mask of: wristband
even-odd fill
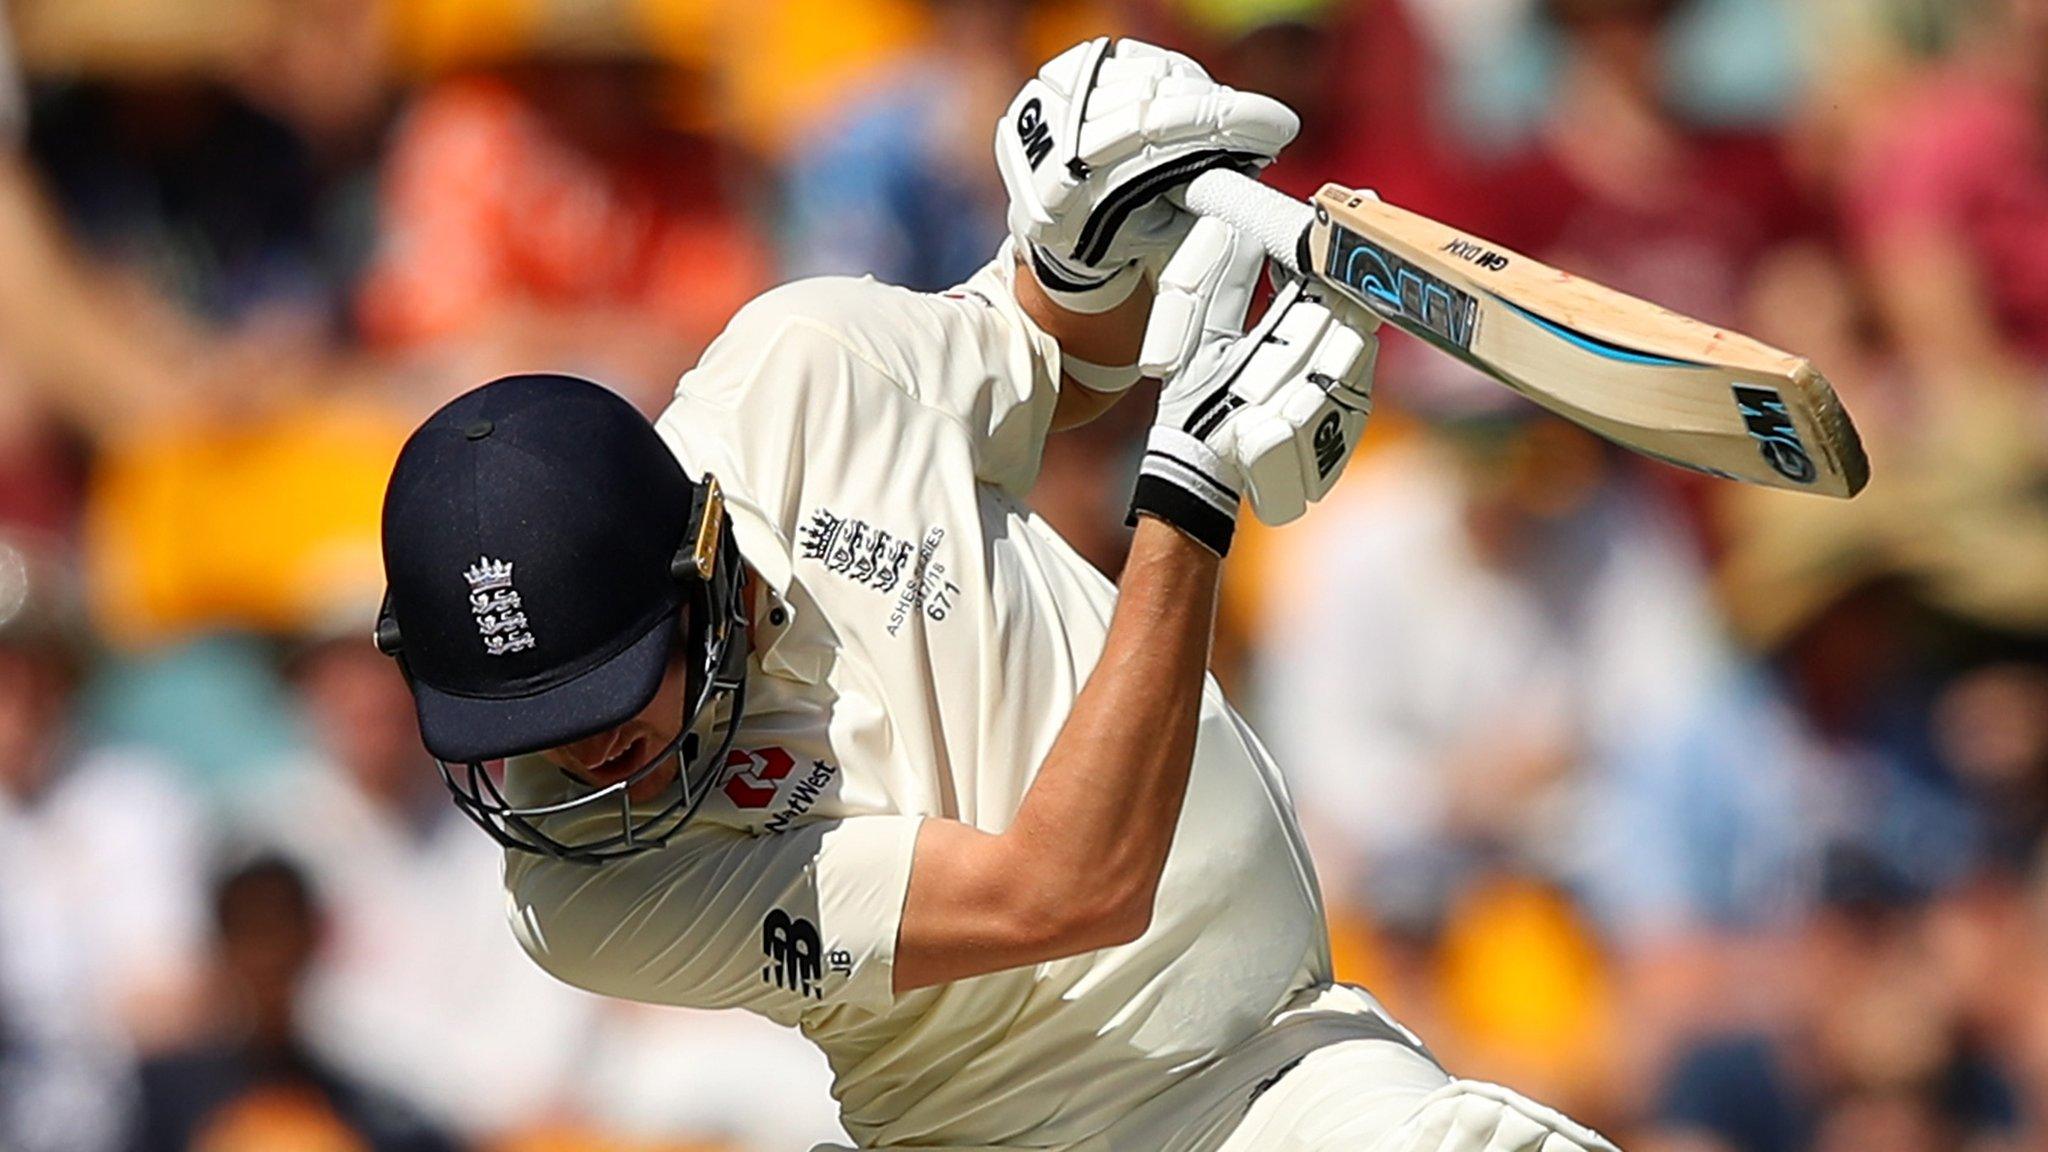
[[[1125,393],[1138,382],[1142,375],[1140,367],[1137,363],[1121,366],[1105,366],[1062,353],[1061,372],[1089,391],[1100,394],[1115,395]]]
[[[1126,525],[1145,514],[1169,523],[1221,557],[1226,555],[1232,542],[1240,497],[1233,471],[1202,440],[1172,427],[1155,426],[1149,435]]]

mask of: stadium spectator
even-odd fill
[[[1299,790],[1309,841],[1333,903],[1426,938],[1449,921],[1468,891],[1520,873],[1572,894],[1611,949],[1626,1028],[1612,1037],[1608,1067],[1580,1071],[1625,1096],[1629,1072],[1651,1067],[1700,1015],[1727,1010],[1721,994],[1754,937],[1780,929],[1802,909],[1804,870],[1813,850],[1805,753],[1796,721],[1722,635],[1697,554],[1656,492],[1630,480],[1604,445],[1548,417],[1470,409],[1360,465],[1358,495],[1313,521],[1307,546],[1293,551],[1256,679],[1277,757]]]
[[[251,105],[230,84],[198,75],[172,75],[147,82],[118,77],[96,78],[47,90],[34,108],[29,144],[73,230],[88,247],[173,298],[193,315],[223,326],[266,320],[270,314],[301,311],[325,321],[337,317],[346,294],[349,257],[325,247],[338,232],[324,220],[326,191],[306,142],[291,127]]]
[[[781,262],[786,275],[867,275],[922,291],[939,291],[961,282],[983,265],[1004,232],[1004,196],[988,155],[990,126],[1002,117],[1019,73],[1037,65],[1025,58],[1026,5],[1015,0],[964,0],[937,6],[927,48],[886,66],[846,105],[811,128],[793,148],[787,168]]]
[[[8,262],[7,276],[0,276],[0,525],[45,533],[66,533],[72,528],[83,486],[78,439],[98,440],[120,435],[131,422],[163,419],[199,392],[198,343],[161,303],[118,291],[105,270],[92,264],[71,242],[25,149],[29,103],[18,73],[9,28],[0,20],[0,251]]]
[[[213,1033],[188,1047],[150,1059],[140,1069],[141,1100],[127,1152],[227,1152],[240,1149],[325,1149],[334,1152],[454,1152],[458,1145],[423,1120],[402,1100],[365,1086],[315,1053],[303,1035],[297,1007],[301,984],[322,943],[321,909],[303,874],[280,859],[259,857],[234,868],[219,880],[213,892],[217,996]]]
[[[1970,387],[1987,374],[2021,375],[2036,383],[2048,365],[2048,110],[2048,6],[2037,0],[1992,0],[1962,32],[1963,43],[1951,60],[1935,68],[1908,72],[1854,110],[1857,131],[1839,194],[1882,310],[1914,374],[1930,386]]]
[[[753,173],[738,151],[716,135],[678,129],[671,120],[672,85],[686,81],[629,39],[603,38],[535,44],[530,54],[489,69],[450,77],[425,89],[403,114],[385,166],[379,243],[357,310],[372,345],[387,351],[434,352],[461,362],[445,378],[461,381],[544,366],[601,378],[650,409],[666,398],[680,372],[737,307],[767,283],[768,256],[738,204]]]
[[[1740,328],[1750,280],[1759,262],[1781,245],[1816,229],[1817,214],[1786,168],[1781,138],[1763,130],[1712,127],[1690,120],[1671,100],[1669,37],[1686,0],[1542,0],[1539,9],[1562,40],[1557,78],[1533,136],[1516,154],[1477,168],[1470,230],[1532,257],[1709,322]],[[1680,494],[1690,529],[1709,546],[1701,480],[1662,466],[1642,466],[1640,478]],[[1434,358],[1421,368],[1432,381],[1469,375],[1449,361]]]
[[[307,748],[294,764],[272,764],[267,783],[247,804],[248,834],[298,863],[324,896],[327,945],[302,973],[304,1008],[297,1025],[306,1041],[376,1083],[405,1090],[431,1113],[477,1136],[500,1135],[550,1118],[563,1107],[579,1054],[590,1044],[595,999],[553,981],[526,960],[491,902],[477,898],[496,887],[501,853],[453,808],[408,719],[411,701],[401,677],[361,634],[304,644],[289,668]]]
[[[76,609],[65,604],[70,579],[46,550],[0,539],[0,1145],[19,1152],[100,1152],[117,1142],[129,1094],[128,1065],[135,1052],[181,1040],[195,1024],[202,914],[199,879],[207,832],[202,813],[165,766],[137,751],[92,746],[72,725],[74,687],[86,652]]]
[[[1529,148],[1482,176],[1484,188],[1515,188],[1516,195],[1486,197],[1487,220],[1471,225],[1480,234],[1613,287],[1659,301],[1685,314],[1732,325],[1740,316],[1744,277],[1768,249],[1813,227],[1813,213],[1789,178],[1778,139],[1766,133],[1712,129],[1687,121],[1668,101],[1666,37],[1681,0],[1545,0],[1544,9],[1563,37],[1563,59],[1554,94]]]
[[[1880,858],[1844,849],[1829,854],[1820,909],[1801,928],[1775,999],[1782,1012],[1769,1029],[1727,1029],[1705,1036],[1677,1056],[1657,1104],[1657,1119],[1667,1138],[1683,1137],[1712,1152],[1841,1152],[1856,1148],[1989,1151],[2020,1148],[2021,1104],[2010,1071],[1994,1062],[1969,1033],[1955,1008],[1966,990],[1954,984],[1958,973],[1942,963],[1923,895]]]
[[[1262,179],[1298,197],[1309,198],[1327,181],[1373,190],[1390,202],[1443,219],[1470,222],[1476,208],[1467,199],[1471,158],[1455,136],[1443,130],[1448,118],[1439,98],[1441,66],[1417,27],[1418,19],[1405,4],[1350,4],[1325,0],[1280,0],[1274,3],[1241,4],[1211,0],[1176,0],[1170,7],[1191,35],[1215,46],[1199,52],[1219,79],[1243,89],[1271,94],[1296,109],[1302,119],[1300,134]],[[1374,130],[1358,132],[1357,124],[1370,122]]]
[[[1785,911],[1785,874],[1797,857],[1796,759],[1782,721],[1743,687],[1742,665],[1718,632],[1699,563],[1663,506],[1623,479],[1608,451],[1584,434],[1545,418],[1502,413],[1455,421],[1370,472],[1373,495],[1331,515],[1303,563],[1302,602],[1272,641],[1261,677],[1284,734],[1281,760],[1327,802],[1307,806],[1345,824],[1317,846],[1334,869],[1329,882],[1385,909],[1394,896],[1381,882],[1440,901],[1473,853],[1503,851],[1583,890],[1620,934],[1639,937],[1706,924],[1767,921]],[[1752,771],[1723,771],[1712,731],[1744,731]],[[1561,830],[1582,819],[1631,828],[1629,847],[1596,851],[1602,838]],[[1720,853],[1739,843],[1752,870],[1739,877],[1716,865]]]

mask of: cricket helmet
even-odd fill
[[[426,420],[401,449],[385,494],[382,535],[387,591],[374,634],[378,648],[398,661],[412,691],[422,738],[461,811],[507,848],[593,863],[661,845],[688,821],[714,786],[744,704],[747,655],[744,572],[715,478],[691,479],[648,421],[615,393],[586,380],[551,373],[503,377],[454,399]],[[570,744],[620,725],[645,709],[677,660],[685,672],[685,707],[674,739],[628,777],[600,788],[579,784],[537,803],[509,788],[502,760]],[[676,756],[678,778],[657,802],[633,802],[628,790],[663,767]]]

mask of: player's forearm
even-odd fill
[[[1177,823],[1192,761],[1215,608],[1219,559],[1176,529],[1149,517],[1139,522],[1105,648],[1005,837],[1063,902],[1075,902],[1105,924],[1133,936],[1144,927]]]
[[[1187,787],[1215,605],[1219,559],[1175,529],[1149,519],[1139,523],[1106,647],[1009,828],[995,835],[955,821],[928,820],[920,831],[898,941],[893,986],[900,992],[1081,953],[1133,940],[1145,930]]]

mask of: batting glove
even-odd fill
[[[1156,271],[1185,236],[1194,218],[1171,198],[1195,176],[1219,165],[1253,172],[1269,163],[1299,130],[1295,113],[1273,99],[1220,86],[1190,57],[1134,40],[1101,38],[1078,45],[1050,61],[1018,94],[996,132],[997,160],[1010,200],[1010,230],[1030,256],[1034,272],[1052,299],[1072,312],[1101,313],[1126,300],[1147,268]]]
[[[1248,492],[1256,516],[1271,526],[1291,522],[1330,490],[1351,455],[1369,417],[1378,319],[1341,301],[1335,311],[1296,281],[1283,286],[1257,327],[1245,333],[1245,318],[1265,257],[1260,244],[1217,220],[1200,220],[1162,275],[1141,357],[1143,371],[1165,380],[1133,502],[1133,515],[1152,514],[1175,524],[1221,555],[1228,549],[1241,492]]]

